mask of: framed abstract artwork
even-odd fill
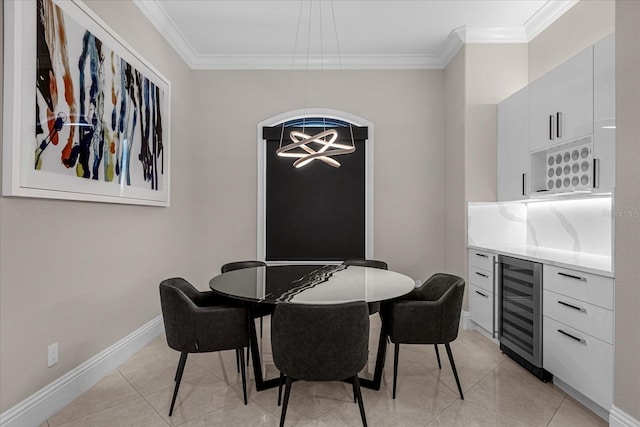
[[[170,82],[149,64],[85,5],[79,0],[26,0],[4,2],[4,21],[3,195],[162,206],[169,206],[170,166]]]

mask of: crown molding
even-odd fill
[[[526,43],[529,41],[526,36],[524,27],[520,26],[502,27],[470,27],[466,26],[461,38],[464,44],[481,43]]]
[[[139,0],[131,0],[141,11],[189,67],[194,68],[193,64],[197,63],[197,56],[194,49],[172,19],[167,14],[157,1]]]
[[[580,0],[571,0],[555,1],[549,0],[541,9],[528,20],[524,23],[524,29],[528,43],[536,37],[566,12],[576,4]]]
[[[234,69],[257,70],[308,69],[326,70],[353,69],[444,69],[464,44],[483,43],[528,43],[580,0],[549,0],[522,26],[498,27],[481,27],[463,26],[455,29],[450,33],[438,55],[342,55],[339,59],[336,55],[321,57],[317,56],[305,57],[286,55],[198,55],[188,41],[158,2],[146,0],[132,0],[136,5],[191,69],[206,70],[230,70]]]
[[[446,68],[451,60],[452,60],[464,44],[464,40],[466,37],[466,27],[459,27],[451,32],[446,40],[442,49],[439,55],[441,66],[442,69]]]

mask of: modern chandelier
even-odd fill
[[[320,160],[326,164],[336,168],[341,165],[338,161],[332,158],[334,156],[348,154],[355,152],[355,146],[352,125],[349,126],[351,145],[337,143],[338,130],[323,128],[322,132],[312,135],[306,132],[303,119],[302,131],[291,130],[289,134],[290,143],[283,145],[285,122],[282,126],[279,148],[276,150],[276,154],[281,157],[296,158],[292,166],[300,168],[311,163],[316,160]],[[330,0],[331,14],[337,47],[340,70],[342,65],[333,4],[333,0]],[[324,71],[322,25],[322,1],[319,0],[320,26],[320,65]],[[311,34],[311,13],[313,0],[309,0],[309,19],[307,45],[306,70],[308,76],[309,64],[309,45]],[[301,0],[296,37],[292,62],[295,62],[295,54],[301,22],[303,0]],[[305,98],[307,91],[307,87],[305,87]],[[305,85],[308,85],[308,77]]]
[[[317,159],[333,167],[340,167],[340,163],[330,157],[332,156],[352,153],[355,151],[355,147],[352,128],[349,124],[352,144],[348,145],[336,143],[338,132],[334,129],[325,130],[315,135],[310,135],[303,132],[295,131],[291,131],[289,135],[292,142],[282,147],[282,142],[283,134],[281,137],[281,145],[276,151],[277,155],[281,157],[287,157],[298,158],[293,164],[294,167],[299,168],[304,166]],[[314,143],[321,147],[316,151],[308,145]],[[282,129],[282,134],[284,133],[284,123]]]

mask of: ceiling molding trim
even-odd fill
[[[463,26],[455,29],[451,32],[446,40],[442,49],[440,52],[439,57],[442,69],[446,68],[451,60],[452,60],[464,44],[464,40],[466,39],[466,27]]]
[[[232,55],[198,56],[190,65],[192,69],[207,70],[231,70],[235,69],[254,70],[345,70],[368,69],[443,69],[440,56],[428,55],[343,55],[339,57],[336,55],[312,56],[308,58],[299,56],[294,59],[291,55],[274,56],[242,55]]]
[[[134,3],[185,62],[189,67],[194,68],[193,65],[196,61],[197,57],[193,48],[171,18],[167,15],[165,10],[161,7],[159,3],[155,1],[133,0]]]
[[[308,63],[306,58],[298,57],[294,58],[290,55],[220,55],[206,56],[198,55],[188,41],[158,2],[145,0],[133,0],[134,3],[180,56],[191,69],[206,70],[231,70],[235,69],[254,70],[311,69],[318,70],[322,69],[333,70],[346,69],[444,69],[455,56],[463,45],[467,43],[528,43],[578,2],[580,0],[548,0],[523,26],[501,27],[475,27],[463,26],[455,29],[450,33],[438,55],[342,55],[339,59],[337,55],[321,57],[310,57]]]
[[[535,38],[567,11],[575,5],[580,0],[566,0],[560,1],[554,0],[550,0],[529,19],[524,23],[524,29],[528,42],[532,41]]]
[[[523,26],[497,27],[473,27],[467,26],[464,32],[465,38],[463,42],[468,44],[479,43],[527,43],[528,40]]]

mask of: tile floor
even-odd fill
[[[438,367],[433,346],[401,346],[397,398],[391,399],[393,352],[390,345],[381,391],[362,389],[368,426],[554,426],[607,426],[606,422],[551,384],[541,382],[499,351],[496,345],[477,332],[461,330],[458,339],[451,345],[465,397],[464,401],[460,400],[445,352],[442,347],[442,371]],[[277,389],[255,392],[252,369],[248,370],[248,406],[243,405],[240,374],[236,372],[235,351],[189,355],[173,416],[168,418],[174,375],[180,354],[168,348],[164,336],[160,336],[41,426],[91,426],[278,426],[280,410],[276,403]],[[293,386],[287,417],[287,426],[361,426],[358,405],[353,403],[351,385],[339,382],[328,383],[295,382]],[[370,377],[373,370],[380,323],[378,315],[371,316],[370,361],[363,375]],[[265,354],[267,377],[275,377],[278,373],[270,362],[270,340],[267,320],[261,345]]]

